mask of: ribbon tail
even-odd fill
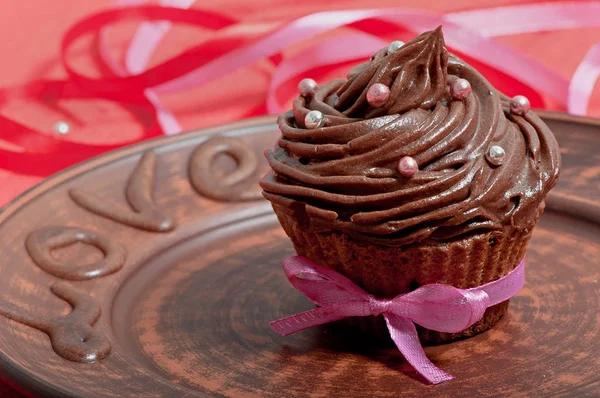
[[[434,365],[427,357],[420,343],[415,325],[411,320],[388,312],[384,317],[391,336],[396,345],[405,358],[416,371],[432,384],[436,384],[447,381],[452,380],[453,376],[443,371]]]
[[[321,307],[277,320],[269,323],[272,329],[279,334],[286,336],[308,328],[340,320],[352,316],[365,315],[356,309],[357,303],[351,303],[334,304]],[[361,308],[360,303],[357,308]]]

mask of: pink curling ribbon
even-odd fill
[[[523,287],[525,280],[525,259],[510,273],[499,279],[475,288],[462,289],[442,284],[432,284],[424,285],[411,292],[399,295],[392,299],[378,298],[364,291],[347,278],[333,270],[325,268],[304,257],[294,255],[283,262],[284,271],[291,284],[319,307],[305,312],[284,318],[270,323],[273,330],[282,335],[288,335],[311,327],[328,323],[350,317],[358,317],[383,315],[392,338],[399,350],[414,369],[433,385],[453,379],[451,375],[438,368],[427,358],[418,338],[415,323],[431,330],[450,333],[456,333],[464,330],[480,320],[487,308],[512,298]]]
[[[418,33],[442,24],[448,44],[453,50],[472,58],[478,68],[499,88],[517,88],[521,93],[529,96],[533,106],[544,106],[536,92],[544,92],[573,113],[585,114],[595,83],[600,75],[600,44],[593,47],[578,68],[571,82],[531,59],[493,40],[495,36],[575,28],[600,26],[600,1],[563,1],[490,8],[445,14],[437,14],[401,8],[348,10],[315,13],[294,19],[261,23],[241,21],[213,11],[188,8],[193,0],[161,0],[162,7],[145,5],[143,0],[119,0],[119,8],[93,14],[72,25],[63,38],[61,56],[68,77],[63,80],[39,80],[20,87],[0,88],[0,105],[14,99],[25,99],[54,104],[62,100],[83,100],[100,98],[118,103],[138,118],[145,132],[134,140],[116,145],[103,145],[66,142],[65,138],[37,131],[0,113],[0,140],[18,146],[19,150],[0,148],[0,168],[27,175],[45,176],[85,159],[115,148],[162,134],[175,134],[182,130],[174,114],[161,103],[159,95],[205,84],[266,57],[279,57],[288,46],[344,26],[349,31],[305,50],[303,57],[281,58],[282,62],[275,62],[272,80],[265,97],[265,106],[249,111],[246,116],[263,113],[265,108],[272,113],[279,113],[282,107],[276,95],[289,81],[318,67],[361,60],[385,44],[376,36],[379,21]],[[148,62],[154,50],[174,23],[200,26],[215,32],[212,38],[150,68]],[[82,36],[100,32],[98,52],[107,72],[97,78],[86,77],[72,66],[67,55],[73,44]],[[112,24],[132,19],[143,21],[131,42],[123,66],[111,58],[102,33]]]

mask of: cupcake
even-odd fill
[[[560,152],[555,138],[543,121],[530,110],[528,100],[522,96],[509,98],[496,90],[479,72],[446,50],[441,27],[422,34],[406,44],[396,42],[376,52],[369,61],[352,69],[346,78],[318,86],[310,78],[302,81],[292,109],[278,118],[281,135],[274,149],[265,153],[272,170],[261,181],[264,196],[271,202],[281,224],[299,254],[342,274],[369,293],[379,297],[392,298],[427,284],[440,283],[462,288],[476,287],[500,278],[514,269],[524,257],[532,231],[544,209],[546,195],[557,182],[560,166]],[[461,333],[444,333],[418,328],[422,343],[438,343],[472,335],[490,328],[507,312],[507,301],[487,309],[482,319]],[[364,328],[376,333],[382,317],[354,318]]]

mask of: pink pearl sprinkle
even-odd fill
[[[406,177],[407,178],[411,178],[418,170],[418,165],[416,161],[411,157],[409,156],[404,156],[400,161],[398,166],[398,170],[402,176]]]
[[[314,95],[317,91],[318,85],[315,80],[309,78],[305,78],[300,81],[298,85],[298,90],[300,94],[301,95],[305,97]]]
[[[383,106],[388,100],[390,95],[390,90],[385,84],[377,83],[368,88],[367,95],[367,100],[370,105],[375,108]]]
[[[450,89],[453,99],[461,101],[465,100],[472,91],[471,83],[465,79],[459,78],[454,81],[451,86]]]
[[[510,109],[511,113],[522,116],[526,114],[530,109],[530,102],[526,97],[521,95],[517,95],[511,99],[510,104]]]

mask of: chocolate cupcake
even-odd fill
[[[373,295],[391,298],[426,284],[441,283],[461,288],[476,287],[504,276],[516,267],[525,255],[527,243],[543,209],[548,191],[556,184],[560,167],[560,152],[555,138],[543,121],[530,110],[528,100],[520,95],[511,99],[500,93],[478,72],[446,50],[441,28],[423,34],[400,47],[397,42],[375,53],[370,61],[352,69],[347,78],[318,86],[309,79],[300,83],[300,96],[294,101],[293,110],[279,116],[278,123],[282,134],[274,150],[266,153],[272,170],[261,182],[264,196],[271,201],[280,222],[299,254],[339,272]],[[482,320],[463,332],[451,334],[418,329],[423,343],[438,343],[472,335],[487,329],[499,320],[509,307],[507,301],[488,309]],[[364,327],[372,328],[372,317],[356,319]]]

